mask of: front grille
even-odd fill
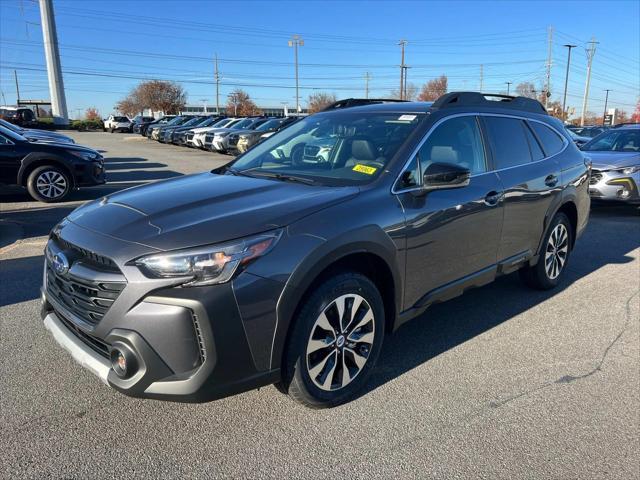
[[[189,140],[193,140],[195,134],[194,133],[190,133],[186,135],[186,139]]]
[[[592,170],[591,173],[590,181],[590,185],[594,185],[598,183],[602,180],[603,176],[603,175],[600,171],[596,170]]]
[[[61,322],[66,326],[68,330],[84,343],[102,356],[108,359],[110,355],[110,344],[107,343],[83,331],[57,311],[56,310],[56,315]]]
[[[47,289],[48,294],[64,308],[89,324],[94,325],[100,321],[126,286],[126,280],[115,263],[110,259],[70,243],[54,234],[51,238],[51,248],[61,249],[71,264],[71,268],[63,274],[57,273],[47,261],[46,269]]]
[[[126,286],[126,282],[97,282],[77,277],[68,273],[63,276],[57,273],[47,264],[47,291],[53,298],[69,311],[91,325],[97,324],[104,316]]]
[[[230,135],[229,138],[228,142],[230,146],[234,146],[237,145],[239,137],[238,135]]]

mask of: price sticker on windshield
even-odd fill
[[[377,170],[377,168],[363,165],[359,164],[356,164],[352,170],[357,172],[362,173],[369,175],[373,175]]]

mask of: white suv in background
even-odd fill
[[[227,128],[239,122],[242,118],[229,117],[231,118],[225,118],[208,127],[196,128],[192,130],[194,134],[192,138],[187,140],[188,144],[189,142],[195,147],[204,148],[205,137],[207,133],[217,129],[223,128]]]
[[[110,115],[104,122],[104,131],[110,131],[112,134],[114,131],[129,132],[132,124],[130,119],[125,116],[118,116]]]

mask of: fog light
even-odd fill
[[[127,378],[133,375],[137,367],[136,368],[137,363],[133,354],[127,348],[113,348],[110,357],[111,357],[112,367],[117,376],[121,378]]]

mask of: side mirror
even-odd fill
[[[423,192],[434,190],[457,188],[468,186],[470,182],[470,170],[459,165],[448,163],[433,163],[427,167],[423,175]]]

